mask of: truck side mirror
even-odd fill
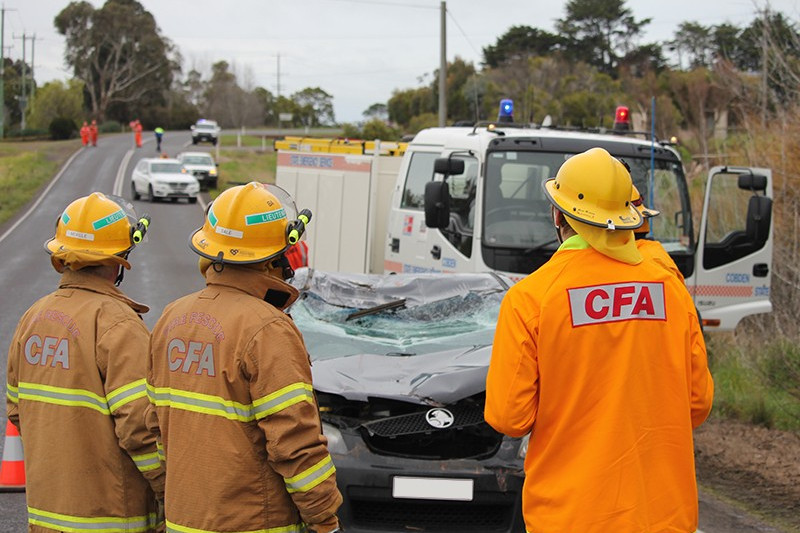
[[[771,222],[772,199],[764,196],[752,196],[749,200],[747,212],[746,225],[745,233],[748,241],[752,243],[754,250],[761,249],[768,239]]]
[[[444,158],[436,158],[434,164],[434,173],[442,174],[446,176],[456,175],[464,173],[465,163],[463,159]]]
[[[744,190],[765,192],[767,185],[767,178],[763,175],[757,175],[750,173],[746,174],[740,174],[738,177],[738,188]]]
[[[450,197],[448,184],[444,181],[431,181],[426,183],[424,203],[425,211],[425,221],[426,227],[444,229],[448,227],[450,218]]]

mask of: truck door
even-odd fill
[[[694,279],[687,279],[687,286],[694,297],[696,305],[706,326],[711,330],[732,330],[743,317],[752,314],[770,312],[772,308],[770,300],[770,283],[773,243],[771,217],[772,211],[772,178],[770,169],[737,167],[713,167],[709,173],[699,235]]]
[[[404,179],[398,180],[398,187],[393,198],[388,227],[388,241],[384,264],[385,271],[404,272],[427,272],[437,270],[441,260],[434,259],[437,244],[429,237],[437,231],[425,227],[424,202],[425,184],[431,179],[435,159],[440,156],[440,152],[416,151],[406,156],[410,156],[408,166],[404,167],[405,173]],[[441,243],[438,243],[439,249],[441,254]]]

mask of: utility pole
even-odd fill
[[[278,53],[277,56],[277,99],[281,98],[280,97],[280,92],[281,88],[280,81],[280,53]]]
[[[4,76],[5,57],[4,34],[4,26],[5,12],[9,10],[2,6],[0,9],[0,139],[4,138],[5,114]]]
[[[440,58],[439,81],[439,127],[446,127],[447,108],[446,85],[447,72],[446,49],[446,2],[442,0],[441,4],[440,27]]]
[[[27,73],[26,70],[26,45],[27,35],[23,32],[21,39],[22,39],[22,63],[21,86],[21,95],[19,99],[19,104],[21,111],[21,130],[26,130],[26,120],[25,113],[27,105],[26,84]],[[16,39],[20,39],[20,37],[13,36]]]
[[[30,93],[32,99],[35,95],[36,85],[35,81],[34,70],[34,66],[35,62],[34,60],[35,48],[35,44],[36,40],[42,40],[41,38],[37,38],[35,33],[30,39],[31,43],[31,67],[30,71],[31,89]]]

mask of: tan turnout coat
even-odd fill
[[[140,316],[148,308],[129,299],[109,281],[84,271],[67,270],[63,273],[59,288],[35,303],[20,320],[9,348],[7,380],[7,410],[9,419],[19,428],[24,448],[29,531],[102,531],[110,533],[128,531],[154,531],[157,525],[155,492],[163,496],[164,472],[157,454],[155,437],[145,428],[144,416],[147,405],[145,378],[149,334]]]
[[[342,501],[336,485],[334,468],[321,427],[311,383],[310,363],[301,335],[283,308],[299,296],[294,288],[262,271],[228,265],[220,272],[207,269],[207,288],[169,304],[152,332],[148,387],[152,407],[148,415],[148,425],[159,432],[167,467],[166,518],[168,531],[212,532],[249,531],[290,533],[304,531],[307,525],[336,523],[334,514]]]

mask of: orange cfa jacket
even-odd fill
[[[308,524],[321,533],[335,529],[338,524],[335,513],[343,500],[337,488],[335,470],[323,436],[312,385],[310,363],[301,334],[283,309],[298,297],[297,289],[261,271],[226,264],[220,273],[211,268],[206,271],[207,288],[169,304],[153,330],[147,388],[151,402],[147,425],[159,434],[167,471],[165,502],[167,531],[214,533],[236,531],[291,533],[305,533]]]
[[[683,284],[663,266],[647,258],[637,266],[618,262],[593,250],[577,235],[567,240],[549,262],[510,289],[502,302],[487,379],[485,418],[496,430],[514,437],[531,433],[525,463],[523,511],[528,533],[618,533],[693,532],[697,529],[698,507],[694,465],[692,430],[703,422],[711,409],[713,382],[707,367],[706,350],[693,303]]]
[[[129,299],[109,281],[83,271],[66,270],[56,291],[37,301],[20,319],[8,353],[7,411],[9,419],[20,429],[24,451],[29,529],[32,533],[48,531],[90,532],[101,530],[110,533],[130,531],[151,532],[159,528],[156,497],[163,498],[165,475],[157,454],[155,437],[145,427],[145,411],[148,406],[145,378],[149,333],[138,313],[146,312],[148,308]]]

